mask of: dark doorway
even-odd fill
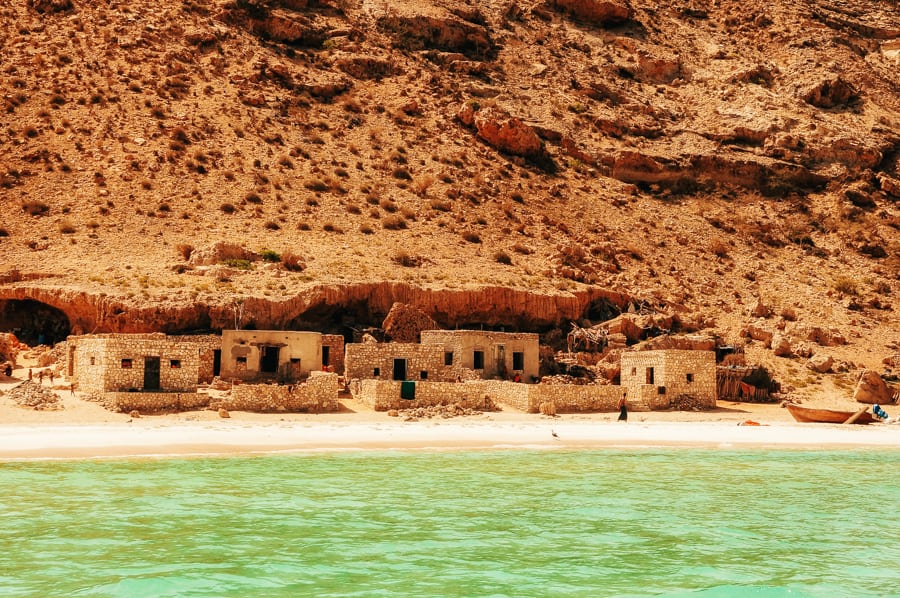
[[[260,372],[273,374],[277,372],[279,361],[279,347],[273,346],[261,346],[260,368]]]
[[[330,346],[322,346],[322,367],[326,367],[330,365]]]
[[[649,366],[646,370],[646,384],[650,385],[654,384],[654,368]]]
[[[524,352],[513,352],[513,370],[517,370],[520,371],[524,370]]]
[[[217,349],[213,351],[213,376],[219,376],[221,371],[221,349]]]
[[[157,357],[144,357],[144,381],[143,390],[160,390],[160,357],[156,356]]]
[[[406,380],[407,367],[407,363],[406,359],[398,359],[394,359],[393,372],[393,380],[398,381],[402,381]]]
[[[477,350],[473,352],[473,369],[484,369],[484,352]]]

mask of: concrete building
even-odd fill
[[[523,382],[537,381],[539,374],[539,336],[534,333],[511,333],[488,331],[464,330],[433,330],[421,332],[421,344],[443,347],[445,365],[477,371],[482,379],[513,379],[517,373]]]
[[[334,344],[328,345],[328,349],[323,351],[323,335],[317,332],[290,331],[225,330],[222,333],[221,375],[225,379],[294,381],[307,377],[311,371],[320,371],[329,365]]]
[[[621,385],[628,393],[628,401],[643,401],[652,409],[665,409],[677,397],[689,397],[697,401],[700,406],[714,408],[716,404],[716,364],[714,351],[684,350],[653,350],[649,351],[624,351],[621,356]]]

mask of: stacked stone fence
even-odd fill
[[[539,412],[541,403],[551,402],[555,405],[555,413],[606,412],[618,411],[618,403],[622,396],[623,390],[621,386],[609,385],[597,385],[543,384],[531,386],[530,407],[528,412]],[[646,411],[648,407],[628,396],[627,404],[628,408],[637,411]]]
[[[492,398],[487,394],[485,382],[415,382],[415,398],[411,400],[401,398],[402,382],[367,379],[354,381],[351,385],[351,391],[357,399],[377,411],[385,411],[393,409],[409,409],[442,405],[458,405],[465,408],[481,410],[492,410],[496,408]]]
[[[184,411],[204,409],[209,406],[210,398],[208,394],[192,392],[105,392],[102,398],[102,404],[119,412],[126,412],[137,411],[143,414]]]
[[[339,411],[341,406],[338,400],[338,374],[313,371],[305,383],[289,385],[265,384],[241,384],[233,386],[231,396],[211,402],[210,406],[215,409],[222,408],[231,411],[266,412],[301,412],[314,413]]]

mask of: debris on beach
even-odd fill
[[[420,419],[426,419],[440,417],[446,419],[457,417],[477,415],[482,415],[484,410],[465,407],[458,405],[434,405],[430,406],[398,410],[398,416],[403,417],[403,421],[417,421]]]
[[[32,381],[26,381],[9,391],[8,397],[16,403],[19,407],[31,408],[35,410],[60,410],[64,409],[59,397],[57,394]]]

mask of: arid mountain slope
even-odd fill
[[[216,328],[230,325],[236,303],[248,305],[244,325],[320,327],[378,324],[394,299],[420,305],[444,325],[499,325],[544,331],[582,317],[597,322],[633,301],[682,315],[684,321],[734,339],[754,318],[749,311],[760,300],[772,310],[767,326],[837,327],[850,341],[843,358],[876,367],[900,334],[900,322],[892,305],[898,286],[900,171],[900,23],[896,1],[825,2],[554,0],[542,2],[239,0],[219,2],[181,1],[14,0],[1,8],[0,269],[5,328],[23,328],[40,303],[62,309],[74,331]]]

